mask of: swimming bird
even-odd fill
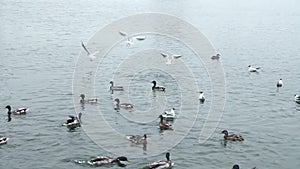
[[[163,116],[161,115],[160,114],[158,118],[160,118],[159,126],[161,130],[165,130],[172,129],[172,125],[168,123],[163,122]]]
[[[165,87],[163,86],[156,86],[156,81],[152,81],[153,84],[152,89],[154,91],[165,91]]]
[[[80,95],[81,100],[80,98],[80,103],[84,104],[85,103],[97,103],[98,99],[96,98],[85,99],[85,95],[83,94]]]
[[[69,114],[69,118],[66,123],[62,124],[65,126],[67,126],[67,127],[72,129],[77,127],[81,127],[81,118],[82,114],[80,111],[77,116],[77,117],[70,115]]]
[[[297,94],[294,95],[294,100],[295,102],[300,104],[300,96]]]
[[[112,81],[110,81],[111,87],[110,85],[110,90],[113,91],[123,91],[124,90],[123,86],[114,86],[114,82]]]
[[[248,67],[249,72],[259,72],[257,71],[261,68],[259,67],[257,67],[255,68],[250,65]]]
[[[90,53],[84,44],[82,40],[81,43],[81,44],[83,48],[87,53],[87,55],[90,59],[90,61],[94,61],[92,60],[96,59],[96,54],[100,53],[98,52],[100,51],[96,51],[92,53]]]
[[[219,59],[221,55],[219,53],[210,57],[212,58],[210,59],[214,60],[218,60]]]
[[[200,94],[198,98],[202,104],[205,100],[204,92],[202,91],[199,92]]]
[[[231,168],[234,169],[241,169],[238,167],[240,166],[236,164]],[[256,169],[256,167],[254,167],[251,169]]]
[[[15,110],[11,111],[11,107],[12,106],[8,105],[4,108],[8,109],[8,114],[21,115],[25,115],[29,109],[25,108],[19,108]]]
[[[92,159],[87,162],[89,165],[96,166],[101,166],[107,164],[112,164],[116,163],[118,165],[124,167],[122,166],[126,166],[127,165],[122,162],[131,162],[126,158],[128,157],[123,156],[115,158],[110,157],[106,156],[101,156],[99,157],[99,156]]]
[[[172,63],[174,60],[179,58],[183,56],[179,55],[172,55],[174,54],[170,55],[164,53],[160,53],[166,60],[166,64],[169,65],[167,64],[172,64]]]
[[[175,108],[173,108],[169,111],[165,111],[162,115],[164,119],[165,118],[167,120],[173,120],[175,117]]]
[[[233,134],[229,135],[228,136],[228,131],[227,130],[223,130],[222,133],[224,134],[224,138],[225,140],[238,141],[242,141],[245,139],[240,135]]]
[[[282,87],[283,85],[283,83],[282,79],[278,79],[280,80],[277,82],[277,87]]]
[[[5,144],[7,143],[8,139],[9,138],[4,137],[0,137],[0,145]]]
[[[138,144],[146,144],[147,142],[147,136],[145,133],[143,136],[137,135],[130,135],[126,136],[127,139],[133,143]]]
[[[160,161],[154,162],[150,164],[149,163],[149,167],[148,165],[149,169],[158,169],[171,168],[174,164],[170,159],[170,154],[168,151],[166,154],[166,159],[168,159],[164,161]]]
[[[116,105],[119,109],[120,106],[121,108],[130,109],[134,107],[134,105],[129,103],[120,103],[120,101],[117,97],[115,100],[117,102]]]

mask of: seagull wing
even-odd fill
[[[160,53],[164,58],[167,57],[168,57],[168,55],[164,53]]]
[[[127,33],[122,31],[119,31],[119,34],[123,36],[127,36]]]
[[[89,56],[90,53],[87,49],[83,42],[81,40],[81,44],[84,49],[87,53]]]
[[[174,58],[177,59],[183,56],[179,55],[173,55]]]

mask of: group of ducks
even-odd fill
[[[25,115],[28,111],[30,109],[26,108],[20,108],[13,110],[12,109],[10,105],[7,105],[5,108],[9,111],[7,112],[8,118],[8,122],[10,122],[12,120],[11,115],[11,114],[16,115]],[[6,144],[9,139],[10,138],[4,137],[0,137],[0,145],[5,144]]]

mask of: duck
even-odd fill
[[[95,166],[99,166],[107,164],[115,164],[115,163],[120,166],[125,166],[127,165],[122,162],[129,162],[131,161],[126,158],[128,157],[122,156],[115,158],[110,157],[106,156],[100,156],[96,157],[86,162],[90,165]]]
[[[238,141],[242,141],[245,139],[240,135],[233,134],[229,135],[228,136],[228,131],[227,130],[223,130],[222,133],[224,134],[224,138],[225,140]]]
[[[175,108],[173,108],[169,111],[165,111],[162,115],[164,119],[165,118],[167,120],[173,120],[175,117]]]
[[[280,78],[277,83],[277,87],[282,87],[283,86],[283,82],[281,78]]]
[[[11,111],[11,109],[12,109],[10,105],[8,105],[4,108],[8,109],[8,114],[11,115],[9,114],[20,115],[25,115],[29,109],[27,108],[21,107],[23,108],[19,108],[15,110]]]
[[[96,98],[87,99],[86,101],[85,96],[84,94],[81,94],[80,97],[81,98],[80,103],[84,104],[85,103],[97,103],[98,99]]]
[[[170,159],[170,154],[168,151],[166,154],[166,159],[168,159],[164,161],[160,161],[154,162],[150,164],[149,163],[149,167],[148,165],[149,169],[160,169],[171,168],[174,164]]]
[[[169,55],[165,53],[159,53],[166,59],[166,63],[167,65],[172,64],[172,63],[174,60],[179,58],[183,56],[179,55],[174,55],[176,54]]]
[[[114,82],[112,81],[110,81],[111,87],[110,85],[110,90],[113,91],[123,91],[124,90],[123,86],[114,86]]]
[[[218,53],[215,55],[211,56],[211,59],[214,60],[219,60],[219,59],[221,55]]]
[[[87,57],[89,57],[91,62],[92,61],[95,59],[96,59],[96,54],[100,53],[98,52],[100,51],[95,51],[94,53],[90,53],[84,44],[82,40],[81,43],[81,45],[83,48],[87,53]]]
[[[146,144],[147,142],[147,136],[145,133],[143,136],[137,135],[127,135],[126,138],[133,143],[138,144]]]
[[[234,165],[233,165],[232,169],[241,169],[238,167],[240,166],[236,164]],[[256,167],[254,167],[251,169],[256,169]]]
[[[163,116],[161,115],[160,114],[158,118],[160,118],[159,127],[161,130],[165,130],[172,129],[172,125],[168,123],[163,122]]]
[[[205,100],[204,92],[202,91],[199,92],[200,94],[198,98],[202,104]]]
[[[249,72],[259,72],[257,71],[261,68],[259,67],[257,67],[255,68],[250,65],[248,67]]]
[[[0,137],[0,145],[5,144],[6,144],[9,138],[4,137]]]
[[[120,103],[120,101],[117,97],[115,100],[117,103],[116,102],[116,107],[118,107],[119,109],[119,107],[127,109],[130,109],[134,107],[134,105],[129,103]]]
[[[80,111],[77,116],[77,117],[70,115],[69,114],[69,118],[66,123],[62,124],[65,126],[67,126],[67,127],[72,129],[77,127],[81,127],[81,118],[82,114]]]
[[[295,102],[300,104],[300,96],[297,94],[294,95],[294,100]]]
[[[165,91],[165,87],[163,86],[156,86],[156,81],[152,81],[153,84],[152,89],[154,91]]]

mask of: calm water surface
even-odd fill
[[[74,114],[72,87],[73,71],[81,49],[80,40],[86,41],[104,26],[122,17],[145,12],[160,12],[174,15],[189,22],[202,31],[222,55],[220,60],[223,64],[226,78],[226,101],[225,110],[218,127],[210,139],[203,144],[198,144],[198,137],[209,110],[211,92],[209,78],[201,65],[190,68],[201,76],[197,79],[207,94],[207,101],[201,106],[194,126],[185,138],[170,150],[176,169],[187,168],[231,168],[234,163],[238,163],[243,168],[253,167],[279,169],[300,167],[300,137],[297,133],[300,129],[300,106],[293,102],[294,93],[300,93],[300,57],[299,8],[300,4],[297,0],[277,1],[266,0],[260,1],[213,1],[143,1],[106,1],[102,2],[94,0],[86,1],[55,0],[51,1],[40,0],[36,1],[24,0],[1,0],[0,5],[0,103],[1,110],[0,123],[0,136],[10,137],[8,144],[0,146],[0,168],[90,168],[89,166],[75,163],[74,160],[86,160],[95,155],[108,155],[117,156],[98,147],[85,133],[81,127],[71,132],[61,126],[69,114]],[[139,128],[137,124],[121,117],[113,108],[112,100],[115,96],[122,97],[122,93],[112,95],[108,93],[98,96],[105,101],[99,104],[103,108],[105,118],[112,127],[125,134],[148,134],[150,138],[160,134],[154,121]],[[142,107],[149,104],[149,100],[136,96],[147,96],[151,99],[155,99],[151,92],[146,90],[142,84],[149,83],[148,79],[158,78],[166,86],[173,82],[167,75],[152,74],[146,71],[135,77],[133,87],[136,104]],[[98,86],[96,90],[100,93],[108,89],[106,83],[110,80],[116,61],[106,60],[95,76]],[[8,123],[4,107],[8,104],[17,107],[25,106],[31,109],[26,116],[15,117]],[[134,158],[126,168],[141,168],[150,162],[165,158],[163,151],[159,156]],[[241,134],[246,138],[244,142],[224,142],[220,133],[224,129]],[[179,103],[177,85],[167,97],[174,97],[166,107]],[[249,74],[246,67],[250,64],[262,67],[260,74]],[[274,86],[279,77],[283,79],[285,85],[279,90]],[[160,144],[151,143],[148,148],[160,149]],[[151,39],[142,45],[152,46],[157,43]],[[174,50],[181,50],[176,44],[170,43]],[[116,48],[115,53],[123,53],[122,49]],[[112,146],[118,140],[109,140]],[[102,74],[103,69],[108,71]]]

